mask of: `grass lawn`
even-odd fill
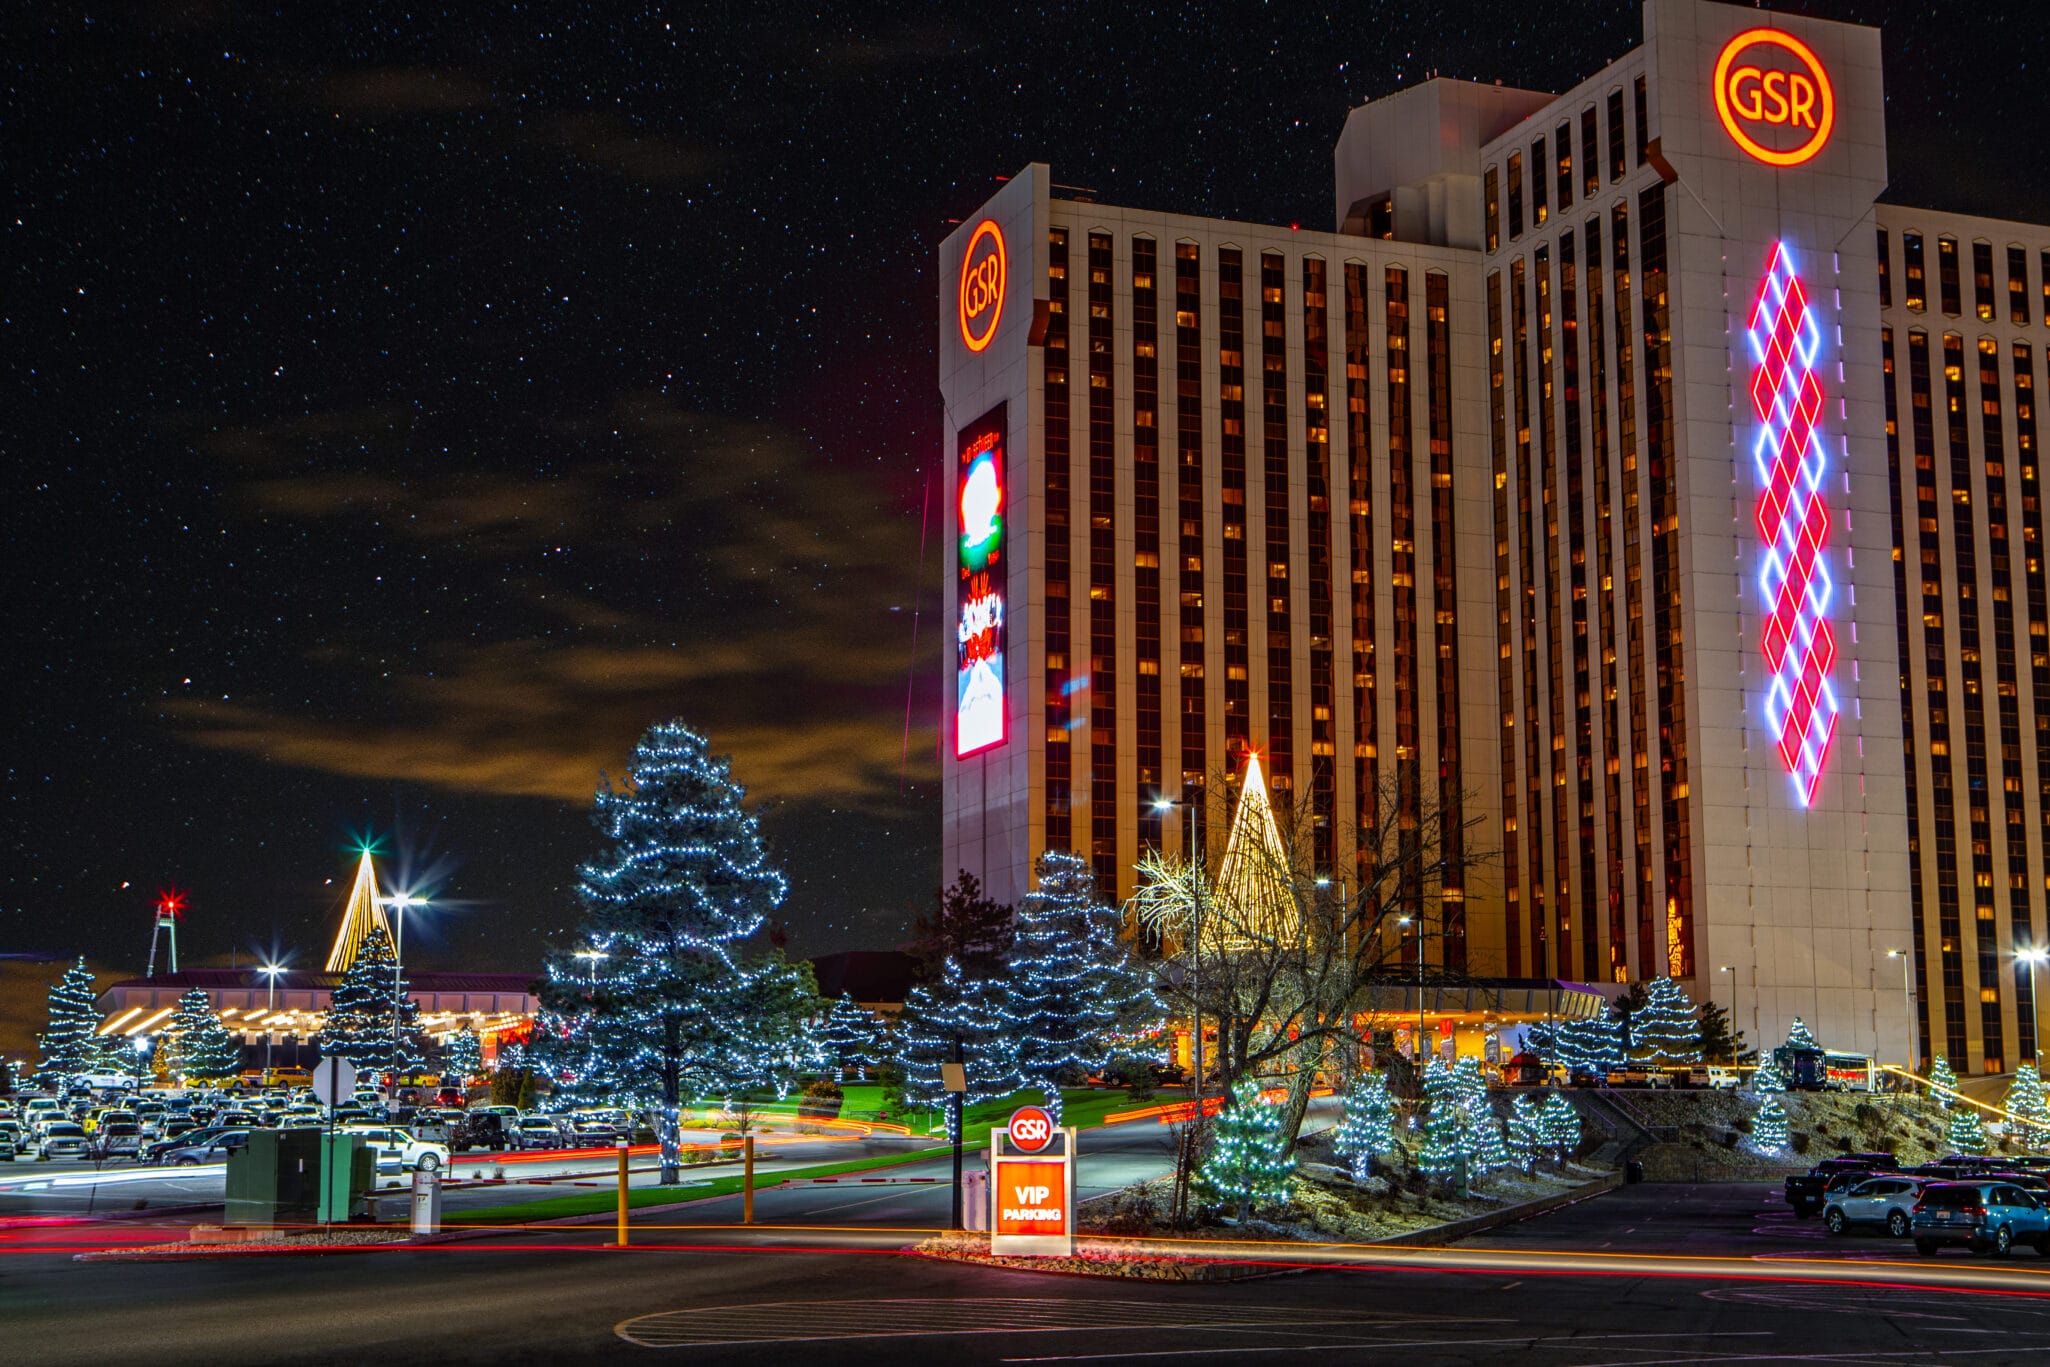
[[[524,1203],[449,1213],[446,1225],[514,1225],[617,1210],[617,1189],[590,1191]],[[950,1146],[762,1174],[757,1179],[757,1191],[784,1182],[876,1169],[923,1160],[951,1153]],[[630,1209],[733,1194],[741,1190],[743,1176],[736,1172],[675,1186],[633,1187],[627,1192]]]
[[[1140,1107],[1152,1103],[1135,1101],[1123,1090],[1071,1089],[1063,1091],[1063,1124],[1083,1129],[1099,1127],[1107,1113]],[[969,1139],[986,1138],[986,1131],[993,1126],[1001,1126],[1015,1109],[1026,1104],[1042,1104],[1042,1093],[1035,1087],[1009,1097],[980,1103],[967,1108],[964,1118],[964,1130]],[[842,1117],[857,1120],[873,1120],[884,1105],[882,1087],[871,1084],[843,1084]],[[887,1118],[897,1123],[909,1125],[920,1135],[930,1126],[941,1128],[939,1113],[930,1110],[893,1108]]]

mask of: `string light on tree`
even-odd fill
[[[1951,1093],[1957,1085],[1957,1077],[1944,1054],[1936,1054],[1929,1076],[1932,1094],[1939,1107],[1948,1110],[1953,1099]]]
[[[1422,1141],[1416,1159],[1418,1168],[1432,1178],[1446,1180],[1456,1175],[1463,1152],[1466,1127],[1464,1109],[1460,1103],[1460,1085],[1452,1070],[1433,1058],[1426,1066],[1422,1082],[1426,1111],[1423,1123]]]
[[[943,1064],[961,1061],[968,1089],[962,1096],[963,1107],[1011,1095],[1022,1087],[1010,1030],[1002,1017],[1004,985],[1000,980],[967,980],[957,962],[948,958],[938,983],[912,988],[899,1019],[896,1045],[897,1061],[904,1074],[904,1097],[909,1104],[942,1107],[948,1096],[943,1087]],[[955,1137],[953,1107],[946,1107],[949,1138]]]
[[[1385,1073],[1374,1069],[1357,1078],[1348,1090],[1343,1103],[1343,1117],[1333,1137],[1334,1150],[1347,1164],[1354,1177],[1363,1181],[1370,1175],[1374,1159],[1393,1148],[1394,1103],[1388,1091]]]
[[[1963,1155],[1983,1155],[1986,1151],[1986,1138],[1980,1114],[1976,1107],[1961,1105],[1952,1111],[1947,1130],[1947,1142],[1952,1152]]]
[[[240,1067],[241,1050],[239,1043],[226,1029],[203,988],[192,988],[180,997],[167,1028],[175,1042],[169,1067],[181,1080],[211,1082],[235,1076]]]
[[[40,1036],[41,1061],[36,1074],[39,1087],[60,1088],[74,1076],[92,1069],[95,1061],[94,1037],[100,1018],[95,1003],[94,981],[81,956],[48,991],[46,1030]]]
[[[1789,1118],[1778,1093],[1764,1093],[1753,1119],[1751,1142],[1753,1148],[1761,1154],[1776,1155],[1786,1150],[1790,1141]]]
[[[1235,1206],[1238,1219],[1245,1220],[1253,1208],[1286,1200],[1296,1163],[1288,1149],[1278,1110],[1262,1101],[1256,1082],[1243,1078],[1233,1089],[1229,1103],[1218,1119],[1211,1149],[1197,1176],[1198,1188],[1215,1204]]]
[[[850,995],[844,993],[833,1004],[819,1031],[819,1045],[827,1066],[843,1080],[859,1077],[875,1058],[881,1033],[880,1023],[874,1014],[853,1001]]]
[[[1670,1067],[1700,1062],[1701,1027],[1695,1005],[1677,981],[1670,977],[1659,977],[1647,983],[1645,1005],[1635,1015],[1633,1021],[1633,1054],[1639,1060],[1659,1067]]]
[[[1786,1043],[1786,1047],[1801,1049],[1817,1049],[1821,1047],[1814,1034],[1801,1018],[1797,1016],[1793,1021]]]
[[[2046,1101],[2045,1090],[2037,1062],[2017,1068],[2016,1076],[2006,1095],[2004,1107],[2013,1118],[2010,1122],[2014,1138],[2026,1147],[2037,1148],[2050,1144],[2050,1101]]]
[[[1760,1096],[1784,1094],[1787,1090],[1786,1082],[1780,1071],[1777,1060],[1773,1055],[1768,1054],[1753,1073],[1751,1091]]]
[[[423,1061],[426,1043],[418,1022],[418,1009],[396,964],[392,944],[382,925],[371,926],[357,947],[356,957],[332,995],[330,1006],[315,1042],[322,1056],[347,1058],[361,1073],[416,1072]],[[393,1029],[395,1001],[398,1015],[398,1030]]]
[[[483,1072],[482,1042],[477,1032],[466,1026],[448,1037],[444,1045],[444,1072],[465,1080],[477,1077]]]
[[[1507,1146],[1516,1163],[1526,1172],[1534,1172],[1538,1161],[1543,1157],[1548,1146],[1544,1134],[1542,1109],[1534,1097],[1526,1091],[1513,1099],[1507,1126]]]
[[[1551,1150],[1555,1161],[1563,1165],[1572,1154],[1578,1151],[1583,1135],[1581,1119],[1576,1109],[1555,1091],[1547,1100],[1540,1115],[1540,1129],[1545,1146]]]

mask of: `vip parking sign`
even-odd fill
[[[1054,1127],[1050,1116],[1039,1107],[1025,1107],[1015,1112],[1006,1128],[991,1130],[990,1224],[993,1255],[1070,1256],[1074,1250],[1074,1163],[1076,1131]]]

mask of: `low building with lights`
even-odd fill
[[[2033,956],[2049,941],[2044,833],[2050,806],[2050,657],[2035,400],[2050,354],[2050,228],[1890,204],[1878,30],[1689,0],[1648,0],[1642,45],[1560,94],[1435,79],[1351,111],[1335,146],[1335,232],[1100,205],[1028,165],[939,247],[940,378],[955,494],[946,504],[954,682],[943,711],[944,860],[1015,903],[1041,850],[1083,851],[1107,893],[1126,895],[1143,850],[1216,849],[1248,752],[1260,755],[1275,796],[1316,822],[1319,865],[1341,880],[1364,873],[1353,837],[1387,801],[1477,820],[1467,854],[1423,898],[1424,954],[1451,971],[1557,994],[1670,975],[1728,1007],[1754,1043],[1774,1043],[1802,1016],[1831,1047],[1991,1073],[2037,1057]]]

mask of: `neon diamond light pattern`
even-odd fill
[[[1830,678],[1837,647],[1828,614],[1834,585],[1821,555],[1830,529],[1830,514],[1821,492],[1825,460],[1815,432],[1824,397],[1814,369],[1821,335],[1786,245],[1776,243],[1749,320],[1748,335],[1756,363],[1749,391],[1761,426],[1753,454],[1762,490],[1756,508],[1757,529],[1766,550],[1758,581],[1767,614],[1761,645],[1771,679],[1764,702],[1767,722],[1803,807],[1813,802],[1841,712]]]

